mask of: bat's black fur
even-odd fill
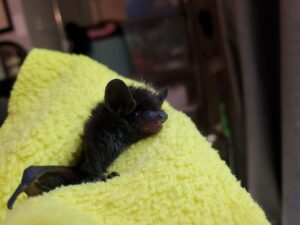
[[[144,88],[140,88],[131,86],[127,87],[123,81],[116,79],[109,82],[106,88],[104,102],[99,104],[93,109],[90,117],[85,124],[82,140],[82,147],[81,158],[77,165],[73,167],[49,166],[31,166],[24,171],[22,182],[8,202],[8,208],[12,208],[13,203],[19,194],[24,191],[30,196],[36,195],[62,185],[76,184],[86,181],[91,181],[106,180],[106,178],[111,178],[119,174],[114,172],[106,176],[104,174],[107,168],[127,147],[136,142],[151,135],[158,133],[162,128],[162,124],[167,118],[167,114],[161,110],[161,106],[167,95],[167,90],[165,89],[158,93],[155,93]]]
[[[86,123],[82,140],[84,164],[80,166],[82,170],[87,172],[92,179],[99,177],[99,174],[103,174],[108,166],[114,161],[120,153],[130,145],[140,140],[141,139],[158,132],[162,126],[162,122],[166,120],[166,114],[160,109],[165,97],[164,94],[158,95],[146,90],[143,88],[129,87],[129,92],[123,91],[120,92],[126,100],[122,99],[121,96],[115,96],[116,90],[112,90],[114,96],[110,97],[117,99],[110,99],[109,93],[106,93],[106,98],[104,103],[100,104],[93,110],[90,118]],[[113,101],[117,100],[111,106],[109,101]]]

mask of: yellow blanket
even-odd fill
[[[4,224],[37,225],[37,224],[52,225],[97,224],[101,225],[116,224],[156,224],[245,225],[258,225],[269,224],[260,208],[240,185],[218,154],[198,131],[189,118],[182,113],[175,110],[166,103],[164,107],[169,116],[163,130],[157,135],[141,141],[132,146],[113,163],[109,170],[119,172],[121,176],[105,182],[89,183],[58,188],[41,196],[28,199],[25,194],[21,195],[12,211],[6,210],[6,202],[20,181],[23,170],[30,165],[67,165],[72,161],[80,143],[80,137],[84,122],[95,104],[103,100],[105,86],[112,78],[119,78],[130,84],[137,83],[121,77],[106,67],[84,56],[66,54],[45,50],[33,50],[27,58],[21,70],[9,104],[9,116],[0,130],[0,197],[1,201],[0,221]]]

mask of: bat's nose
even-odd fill
[[[166,121],[168,117],[166,113],[163,111],[148,111],[146,115],[147,115],[147,116],[150,120],[160,122],[164,122]]]
[[[158,113],[158,118],[163,122],[165,122],[167,120],[168,116],[165,112],[161,111]]]

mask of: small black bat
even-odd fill
[[[160,109],[167,96],[167,89],[163,89],[159,93],[155,93],[143,88],[128,86],[122,81],[118,79],[114,79],[106,86],[104,103],[100,103],[93,109],[90,117],[85,124],[84,131],[82,136],[81,155],[80,159],[75,166],[31,166],[24,170],[21,182],[7,203],[7,207],[11,209],[16,199],[20,193],[24,192],[29,196],[35,196],[63,185],[79,184],[83,182],[98,181],[104,181],[120,174],[115,172],[105,175],[107,167],[129,146],[138,141],[149,136],[156,134],[162,129],[163,123],[167,118],[167,114]]]

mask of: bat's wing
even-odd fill
[[[31,166],[24,170],[22,179],[20,184],[10,198],[7,203],[7,208],[11,209],[15,201],[20,194],[24,192],[29,196],[35,196],[41,194],[42,192],[46,192],[63,185],[67,185],[81,183],[83,180],[84,176],[81,171],[77,171],[74,167],[60,166]]]

